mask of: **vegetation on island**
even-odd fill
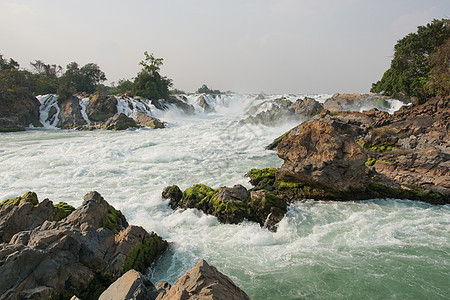
[[[371,92],[380,93],[396,98],[409,97],[417,97],[422,104],[427,99],[436,96],[444,97],[450,95],[450,19],[443,19],[441,20],[434,20],[427,25],[418,27],[417,33],[411,33],[399,40],[395,46],[395,52],[390,67],[379,81],[372,84]]]
[[[219,90],[215,90],[208,88],[209,87],[205,84],[203,84],[196,92],[199,94],[206,94],[219,95],[224,93]]]
[[[139,63],[142,67],[141,71],[132,80],[126,79],[119,80],[117,86],[106,86],[103,84],[107,79],[105,74],[96,63],[91,63],[81,66],[76,62],[72,62],[67,65],[65,69],[58,65],[52,64],[48,64],[40,60],[36,60],[30,63],[31,70],[22,69],[17,61],[12,58],[7,59],[0,53],[0,99],[4,100],[15,99],[19,96],[29,92],[34,95],[51,94],[58,94],[61,99],[69,99],[72,95],[82,93],[91,94],[95,93],[102,94],[125,94],[131,96],[139,96],[150,99],[167,99],[171,93],[169,89],[172,85],[172,80],[160,74],[160,68],[163,63],[163,58],[156,58],[153,53],[148,54],[148,51],[144,52],[145,58]],[[176,90],[173,92],[180,92]]]

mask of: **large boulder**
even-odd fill
[[[327,109],[332,112],[345,111],[355,111],[366,110],[374,108],[381,110],[387,110],[391,108],[390,103],[387,101],[388,97],[376,94],[357,94],[359,93],[351,94],[345,93],[341,94],[337,93],[330,98],[325,101],[323,105],[325,109]]]
[[[80,99],[74,96],[59,103],[60,111],[58,116],[59,120],[57,127],[62,128],[75,128],[79,126],[82,126],[87,124],[86,120],[83,117],[81,113],[81,107],[79,103]]]
[[[209,105],[205,97],[205,95],[201,95],[198,100],[198,105],[203,108],[204,112],[206,113],[215,112],[215,109]]]
[[[129,270],[112,284],[100,295],[99,300],[121,300],[125,299],[146,300],[152,300],[157,297],[158,293],[152,282],[140,273],[135,270]]]
[[[137,111],[136,111],[133,116],[133,118],[136,122],[138,125],[143,126],[149,127],[157,129],[158,128],[165,128],[165,124],[160,120],[156,118],[149,116],[141,112]]]
[[[16,92],[2,98],[0,102],[0,120],[4,120],[0,122],[0,132],[15,131],[21,130],[31,124],[34,126],[43,126],[40,122],[40,102],[31,93],[25,92]]]
[[[136,121],[122,113],[118,114],[116,114],[107,120],[104,124],[104,128],[108,130],[124,130],[128,128],[138,127],[137,126]]]
[[[231,279],[220,272],[214,267],[209,265],[205,260],[201,260],[189,271],[178,279],[175,285],[172,286],[167,292],[163,292],[158,295],[157,300],[182,300],[186,299],[223,300],[245,300],[250,299],[247,294],[234,284]]]
[[[0,299],[46,299],[64,294],[74,293],[82,299],[88,296],[92,298],[97,296],[116,278],[133,268],[143,271],[165,250],[168,244],[155,234],[146,232],[143,228],[135,226],[129,226],[122,214],[111,206],[96,192],[91,192],[85,196],[82,206],[60,221],[45,221],[39,226],[16,233],[9,242],[0,244],[0,272],[2,276],[0,283]]]
[[[330,124],[322,120],[303,123],[289,132],[280,142],[277,147],[277,155],[284,160],[282,167],[278,170],[277,175],[278,179],[296,182],[308,182],[338,190],[361,189],[367,180],[365,163],[367,160],[367,156],[363,149],[356,143],[353,137],[342,131],[343,127],[335,122]]]
[[[86,112],[89,119],[94,122],[103,122],[115,115],[117,112],[117,105],[118,101],[114,96],[100,95],[97,94],[92,96],[86,104]]]

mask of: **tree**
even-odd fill
[[[203,84],[197,91],[197,93],[214,94],[221,94],[223,93],[219,90],[215,90],[209,89],[207,85],[205,84]]]
[[[162,66],[163,59],[154,57],[153,53],[149,54],[145,51],[144,53],[145,59],[139,63],[143,68],[137,75],[134,81],[132,86],[132,90],[133,94],[150,99],[159,99],[163,98],[166,99],[169,97],[169,89],[172,85],[172,80],[166,77],[159,74],[160,67]]]
[[[4,70],[17,69],[18,71],[19,67],[19,63],[13,59],[11,57],[8,62],[7,60],[2,57],[4,56],[0,54],[0,70]]]
[[[98,65],[94,63],[90,63],[80,68],[76,62],[72,62],[66,66],[66,71],[61,78],[63,79],[62,84],[67,87],[72,87],[75,92],[79,92],[94,93],[98,85],[106,80],[106,77],[103,71],[101,71]]]
[[[371,92],[382,93],[392,97],[400,97],[403,95],[407,97],[417,97],[423,101],[427,98],[435,95],[436,86],[430,90],[430,76],[434,67],[436,67],[431,58],[434,56],[434,52],[450,38],[450,23],[448,19],[434,20],[425,26],[419,26],[417,33],[411,33],[397,42],[395,46],[394,58],[392,59],[390,68],[384,74],[381,80],[372,84]]]
[[[53,65],[47,64],[40,60],[34,60],[36,61],[29,64],[32,66],[36,84],[35,88],[33,92],[36,94],[48,94],[57,92],[59,82],[58,77],[62,72],[62,67],[54,64]]]

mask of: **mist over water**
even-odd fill
[[[82,131],[43,129],[0,135],[0,200],[19,196],[30,190],[37,192],[39,199],[48,198],[55,202],[64,201],[78,207],[86,193],[95,189],[110,203],[124,213],[130,224],[137,224],[157,233],[170,242],[170,248],[149,271],[148,275],[155,284],[162,279],[172,283],[202,258],[230,277],[254,299],[328,299],[351,298],[444,299],[449,297],[448,277],[450,279],[450,206],[437,206],[405,200],[379,200],[347,202],[325,202],[306,200],[291,205],[277,232],[273,233],[251,222],[235,225],[220,225],[216,218],[191,209],[173,211],[161,197],[161,191],[166,185],[178,184],[182,190],[197,183],[204,183],[215,188],[226,185],[242,184],[250,188],[244,174],[252,168],[278,167],[283,163],[273,151],[265,151],[264,147],[296,124],[286,124],[275,128],[258,125],[238,126],[236,121],[245,117],[245,109],[260,102],[249,96],[227,96],[206,99],[217,112],[205,115],[197,105],[198,96],[190,96],[187,101],[195,106],[198,114],[188,117],[174,108],[160,112],[147,103],[153,115],[167,122],[169,127],[161,130],[143,129],[120,131]],[[132,113],[129,104],[123,104],[123,112]],[[315,99],[325,100],[327,96],[319,95]],[[49,122],[47,128],[54,128]]]

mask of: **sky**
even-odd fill
[[[368,93],[372,83],[378,80],[389,67],[396,41],[435,19],[450,18],[450,0],[262,0],[256,1],[234,0],[130,0],[126,1],[108,0],[14,0],[0,0],[0,54],[7,58],[13,58],[25,69],[31,69],[29,62],[37,60],[64,66],[73,61],[79,64],[96,63],[105,72],[109,85],[121,79],[132,79],[140,70],[139,62],[144,59],[144,50],[164,59],[161,74],[173,80],[174,88],[194,93],[203,83],[214,89],[244,93],[333,93],[337,92]]]

